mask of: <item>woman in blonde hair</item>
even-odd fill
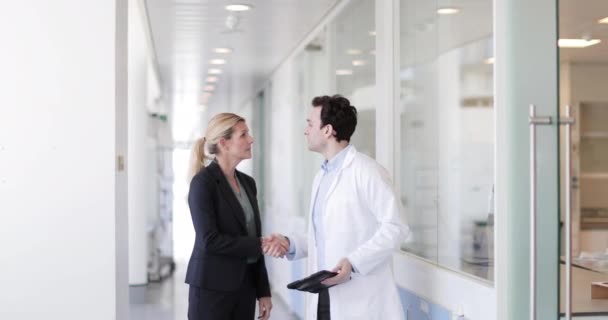
[[[243,117],[229,113],[222,113],[215,116],[210,120],[205,136],[198,141],[193,149],[192,177],[188,198],[192,219],[196,234],[195,243],[186,274],[186,283],[190,284],[189,297],[188,320],[206,320],[251,319],[255,318],[255,304],[258,299],[260,319],[268,319],[272,305],[268,278],[263,255],[261,235],[261,224],[257,199],[257,189],[253,178],[237,170],[236,167],[241,161],[252,157],[251,147],[254,141]]]

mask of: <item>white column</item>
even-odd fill
[[[126,151],[126,59],[127,9],[125,0],[88,2],[70,0],[3,1],[0,5],[0,38],[4,40],[0,56],[0,216],[1,271],[0,319],[25,319],[100,320],[128,318],[126,224],[126,173],[118,167],[117,157]]]
[[[148,98],[148,62],[146,36],[143,26],[143,16],[140,10],[140,0],[129,0],[129,36],[128,69],[129,73],[128,86],[128,142],[129,146],[128,157],[128,189],[129,199],[128,203],[129,237],[129,285],[142,285],[147,284],[147,257],[148,253],[147,236],[147,225],[149,202],[154,201],[148,197],[149,184],[155,182],[148,169],[148,163],[154,159],[149,159],[148,148],[148,114],[147,110]]]
[[[396,170],[395,147],[399,141],[399,122],[394,108],[399,100],[398,92],[395,88],[398,83],[399,55],[399,34],[398,30],[399,0],[376,0],[375,7],[376,42],[376,84],[375,88],[377,100],[376,117],[376,160],[386,168],[393,177],[393,181],[397,181]]]

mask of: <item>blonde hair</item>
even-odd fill
[[[219,154],[219,147],[218,145],[221,138],[229,139],[232,135],[234,131],[234,127],[240,122],[245,120],[244,118],[232,113],[221,113],[216,115],[209,121],[205,135],[205,136],[197,140],[193,146],[192,155],[190,178],[194,177],[199,172],[205,167],[208,161],[213,160],[215,155]],[[207,146],[208,155],[205,148]]]

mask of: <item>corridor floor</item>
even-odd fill
[[[188,294],[188,286],[183,281],[185,273],[186,265],[179,263],[173,276],[159,283],[150,283],[145,290],[145,297],[143,303],[132,303],[130,307],[130,320],[187,320]],[[273,307],[270,319],[287,320],[298,320],[289,311],[284,302],[275,296],[273,299]],[[257,319],[257,313],[255,318]]]

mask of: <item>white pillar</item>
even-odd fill
[[[0,271],[0,319],[24,319],[100,320],[128,318],[127,272],[126,173],[117,160],[126,150],[126,75],[127,12],[126,1],[31,0],[0,3],[0,38],[4,40],[0,56],[0,206]]]
[[[399,100],[398,92],[395,88],[399,81],[398,77],[399,61],[399,34],[398,30],[399,6],[399,0],[375,0],[376,49],[376,82],[375,86],[376,98],[376,160],[386,168],[399,188],[397,177],[399,173],[398,169],[395,165],[399,159],[395,159],[395,149],[399,144],[399,117],[395,117],[395,108]]]
[[[129,199],[128,203],[129,237],[129,285],[147,285],[147,256],[148,252],[147,237],[147,222],[149,203],[154,200],[148,197],[149,183],[156,183],[149,173],[148,164],[154,159],[149,159],[148,148],[148,114],[147,110],[148,98],[148,62],[146,38],[140,8],[140,0],[129,0],[129,39],[128,68],[129,72],[128,87],[129,96],[128,101],[128,142],[129,146],[128,157],[128,189]]]

